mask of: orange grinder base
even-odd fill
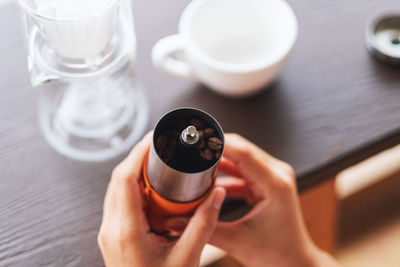
[[[165,222],[169,219],[178,216],[189,216],[193,214],[195,210],[207,197],[210,192],[212,187],[208,191],[205,195],[198,199],[191,202],[187,202],[183,203],[171,201],[164,198],[157,193],[151,186],[148,179],[146,170],[147,170],[148,155],[147,155],[144,162],[143,167],[143,176],[141,182],[141,189],[145,204],[146,215],[152,231],[158,234],[163,235],[168,235],[171,231],[165,227]]]

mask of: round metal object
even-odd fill
[[[376,58],[381,61],[392,64],[396,65],[400,65],[400,10],[396,12],[379,13],[380,14],[371,18],[367,24],[366,31],[366,42],[368,51]]]
[[[189,126],[182,132],[181,137],[184,143],[188,145],[192,145],[196,144],[199,140],[199,134],[195,126]]]
[[[224,134],[222,129],[218,122],[210,115],[203,111],[192,108],[181,108],[169,112],[160,119],[155,128],[153,136],[153,141],[150,150],[147,167],[147,174],[150,185],[162,198],[179,203],[185,203],[194,201],[204,196],[211,188],[215,181],[217,167],[221,157],[212,161],[206,166],[193,172],[186,172],[180,169],[175,169],[163,161],[157,153],[155,146],[156,140],[165,127],[169,125],[171,121],[178,121],[182,119],[187,119],[193,117],[200,118],[215,130],[223,143],[221,153],[223,153],[224,145]],[[192,133],[196,130],[198,140],[198,133],[195,127],[189,125],[186,129]]]

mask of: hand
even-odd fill
[[[225,196],[225,190],[220,187],[216,187],[209,196],[197,209],[180,238],[174,242],[167,241],[166,239],[151,232],[143,208],[143,202],[139,185],[144,158],[147,154],[152,134],[148,134],[141,142],[137,144],[128,157],[114,169],[107,191],[104,203],[103,219],[98,236],[98,243],[106,265],[110,267],[115,266],[160,266],[198,266],[202,249],[208,241],[216,225],[221,205]]]
[[[227,190],[227,194],[238,198],[242,198],[254,206],[252,210],[243,217],[233,222],[218,222],[210,243],[224,250],[243,264],[247,266],[338,266],[331,258],[318,250],[311,240],[306,230],[301,213],[297,192],[294,171],[288,164],[273,157],[255,145],[238,135],[226,134],[224,139],[226,140],[224,157],[219,166],[220,170],[231,176],[217,180],[217,185],[223,186]]]

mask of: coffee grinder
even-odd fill
[[[144,197],[147,217],[152,231],[158,234],[168,236],[170,232],[165,226],[166,219],[176,216],[189,216],[193,214],[196,208],[207,196],[213,187],[217,172],[217,167],[220,161],[224,148],[224,133],[218,122],[210,115],[203,111],[192,108],[181,108],[169,112],[160,119],[155,128],[151,147],[143,168],[143,178],[141,182],[142,193]]]

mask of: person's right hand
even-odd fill
[[[217,185],[225,187],[228,195],[244,199],[254,206],[248,214],[234,222],[219,222],[209,243],[224,250],[243,264],[247,266],[337,266],[334,260],[315,247],[308,234],[302,216],[296,186],[294,171],[290,165],[273,157],[252,143],[237,134],[226,134],[224,157],[219,166],[219,170],[231,176],[217,179]]]

